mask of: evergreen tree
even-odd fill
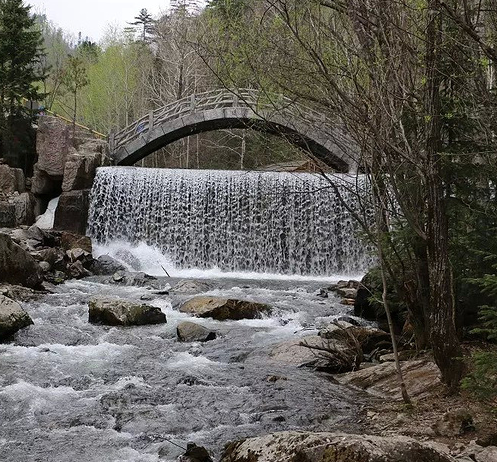
[[[0,0],[0,155],[8,159],[14,165],[27,168],[28,161],[26,157],[28,146],[23,146],[26,133],[19,133],[19,126],[25,127],[29,131],[29,123],[24,122],[34,115],[26,106],[25,101],[36,101],[43,97],[35,84],[42,80],[40,61],[43,54],[41,47],[41,34],[35,26],[35,18],[30,15],[30,6],[25,6],[23,0]]]
[[[155,22],[152,17],[148,12],[146,8],[140,10],[139,14],[135,17],[135,21],[129,24],[135,26],[139,26],[142,28],[141,35],[141,39],[145,42],[150,41],[150,36],[153,32],[154,28],[154,24]]]

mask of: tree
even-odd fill
[[[63,77],[63,82],[67,90],[72,96],[72,110],[73,132],[75,129],[78,111],[78,96],[81,89],[88,85],[89,81],[87,75],[87,71],[83,59],[79,56],[69,56],[67,62]]]
[[[30,119],[34,116],[26,107],[25,102],[41,100],[44,96],[39,90],[37,84],[42,81],[44,77],[40,64],[43,53],[41,47],[41,34],[35,27],[35,20],[30,14],[30,6],[25,6],[23,0],[0,0],[0,152],[3,157],[9,158],[18,166],[27,167],[26,158],[20,159],[21,154],[26,155],[26,146],[20,146],[19,139],[23,134],[16,131],[16,135],[14,136],[14,125],[28,127],[30,125],[22,122]]]
[[[201,37],[200,49],[205,60],[227,88],[233,88],[248,80],[268,94],[281,94],[314,107],[347,131],[356,148],[356,161],[362,171],[369,174],[372,182],[377,231],[365,229],[372,243],[380,249],[385,270],[395,285],[400,299],[408,308],[419,348],[432,347],[444,381],[452,390],[457,388],[462,372],[461,353],[456,323],[458,309],[454,295],[451,234],[458,225],[447,220],[459,195],[453,174],[460,165],[469,166],[475,157],[482,159],[485,152],[495,152],[495,138],[488,121],[495,118],[495,98],[483,75],[493,76],[495,37],[486,23],[495,25],[495,6],[489,1],[426,1],[403,0],[398,2],[382,0],[360,1],[292,0],[248,1],[247,11],[225,18],[232,0],[217,0],[208,13],[212,19]],[[467,215],[470,205],[461,204]]]
[[[140,10],[139,14],[135,17],[135,21],[128,24],[135,26],[140,26],[142,30],[141,31],[141,38],[143,42],[148,43],[150,40],[150,36],[154,30],[154,25],[155,21],[153,20],[152,15],[148,13],[148,10],[144,8]]]

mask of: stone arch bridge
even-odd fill
[[[354,172],[356,168],[353,144],[346,134],[331,121],[318,112],[282,96],[272,97],[270,102],[265,93],[255,90],[242,90],[235,93],[227,90],[216,90],[186,97],[154,111],[136,121],[121,131],[111,133],[109,137],[109,148],[111,157],[115,165],[129,166],[168,144],[194,134],[221,129],[248,128],[283,136],[293,144],[312,153],[316,158],[340,172]]]

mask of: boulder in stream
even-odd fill
[[[42,281],[42,270],[32,256],[18,245],[14,243],[8,235],[0,233],[0,282],[5,282],[13,284],[18,284],[33,288],[37,287]]]
[[[216,339],[216,333],[198,324],[186,321],[187,322],[181,322],[177,327],[177,332],[178,340],[182,342],[204,342]]]
[[[26,313],[18,303],[7,297],[0,295],[0,341],[4,340],[15,333],[19,330],[32,324],[33,322],[29,315]]]
[[[275,346],[270,353],[270,357],[274,361],[285,364],[294,365],[297,367],[310,367],[320,371],[332,373],[337,373],[351,371],[358,367],[362,358],[362,354],[355,345],[351,344],[347,339],[335,340],[325,339],[321,337],[313,335],[280,343]]]
[[[160,308],[125,300],[110,298],[101,298],[97,297],[90,300],[88,304],[89,306],[89,322],[94,323],[115,326],[126,326],[156,324],[162,324],[167,322],[165,314],[161,312]]]
[[[171,291],[176,293],[193,294],[204,292],[211,290],[211,286],[208,282],[195,280],[181,280],[173,287],[172,287]]]
[[[220,462],[327,462],[331,461],[342,462],[456,462],[450,455],[448,447],[441,445],[434,445],[403,436],[390,436],[386,437],[337,433],[316,433],[300,431],[286,431],[253,438],[228,444]]]
[[[180,309],[181,312],[191,314],[203,318],[209,317],[221,321],[230,320],[253,319],[260,319],[263,314],[267,314],[271,312],[271,308],[267,305],[249,301],[232,299],[210,296],[200,296],[192,299],[183,304]]]
[[[125,271],[126,269],[122,264],[110,256],[108,255],[102,255],[92,262],[91,267],[89,268],[92,273],[96,275],[101,275],[103,276],[112,275],[120,271]]]

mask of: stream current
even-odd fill
[[[87,281],[71,281],[57,287],[57,292],[22,305],[34,320],[33,325],[17,333],[10,343],[0,345],[0,459],[4,462],[143,462],[175,460],[189,441],[206,446],[217,458],[229,441],[276,431],[299,429],[322,431],[358,431],[357,418],[361,410],[361,398],[357,392],[336,384],[328,375],[274,362],[268,354],[273,344],[315,333],[316,328],[349,311],[332,295],[326,300],[316,295],[323,282],[213,279],[208,294],[247,299],[270,304],[275,310],[266,319],[222,322],[199,318],[194,321],[218,332],[218,339],[205,343],[181,343],[176,340],[176,324],[190,318],[178,311],[178,305],[192,295],[157,295],[151,288],[125,287],[107,284],[95,278]],[[144,296],[153,298],[147,302],[162,309],[168,320],[167,325],[119,328],[88,324],[88,299],[97,294],[137,300]]]

